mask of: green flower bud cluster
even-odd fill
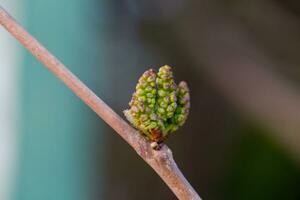
[[[158,94],[157,92],[157,101],[156,112],[159,117],[164,121],[166,121],[174,116],[175,111],[177,106],[176,85],[174,81],[172,72],[170,67],[166,65],[166,66],[161,67],[158,72],[156,81]]]
[[[151,69],[145,72],[140,78],[136,87],[136,90],[132,97],[132,99],[129,104],[130,109],[124,111],[126,118],[131,122],[133,126],[140,130],[150,141],[161,142],[167,137],[169,133],[176,131],[179,127],[183,125],[187,118],[190,106],[190,99],[188,85],[184,82],[182,82],[177,86],[174,81],[171,67],[166,65],[160,68],[158,73]]]
[[[189,89],[186,82],[182,81],[181,81],[178,86],[176,91],[177,99],[177,107],[175,111],[174,117],[171,120],[172,123],[169,123],[167,127],[166,128],[169,132],[173,132],[177,130],[180,127],[178,126],[182,126],[185,122],[189,113],[190,105],[190,98]]]

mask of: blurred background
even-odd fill
[[[126,108],[139,76],[150,67],[156,69],[165,64],[173,66],[177,82],[185,79],[191,88],[192,107],[189,119],[183,128],[167,141],[180,168],[203,199],[226,200],[300,199],[300,56],[300,3],[295,0],[218,0],[114,0],[53,0],[49,1],[33,0],[0,0],[0,5],[10,12],[30,32],[119,114]],[[0,200],[28,200],[137,199],[177,199],[151,168],[147,166],[125,142],[21,46],[1,26],[0,36]]]

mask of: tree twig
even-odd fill
[[[127,142],[132,146],[139,156],[140,156],[151,166],[164,181],[179,199],[185,200],[189,199],[193,199],[197,200],[201,199],[194,189],[185,178],[175,162],[173,158],[171,150],[165,145],[158,151],[152,149],[147,141],[133,128],[119,116],[84,84],[56,58],[20,25],[0,6],[0,24],[9,32],[42,63],[57,77],[61,80],[80,98],[109,125]]]

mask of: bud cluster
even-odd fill
[[[152,141],[159,142],[166,138],[169,133],[176,131],[179,127],[183,125],[187,118],[190,106],[190,99],[188,85],[184,82],[180,82],[177,88],[174,80],[171,68],[167,65],[160,68],[157,74],[151,69],[145,72],[140,78],[136,87],[136,90],[132,97],[132,99],[129,104],[130,109],[124,111],[126,118],[131,122],[133,126],[140,130],[146,137],[148,139]]]
[[[158,72],[156,81],[157,87],[157,103],[156,112],[159,117],[165,121],[173,117],[177,106],[176,85],[173,78],[173,74],[170,67],[166,65],[166,66],[161,67]]]
[[[189,113],[190,105],[190,98],[189,89],[186,82],[182,81],[178,85],[176,93],[177,97],[177,107],[175,111],[174,116],[172,119],[172,123],[169,124],[166,129],[171,132],[173,132],[177,130],[178,128],[184,124],[186,120]]]

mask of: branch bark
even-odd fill
[[[20,25],[0,6],[0,24],[9,32],[42,63],[57,77],[91,108],[100,117],[120,135],[124,140],[130,144],[137,153],[140,156],[150,165],[169,187],[178,198],[184,200],[192,199],[197,200],[201,199],[196,192],[183,175],[177,166],[173,158],[171,150],[165,145],[158,151],[152,149],[149,143],[133,128],[119,116],[104,102],[83,83],[43,46]]]

